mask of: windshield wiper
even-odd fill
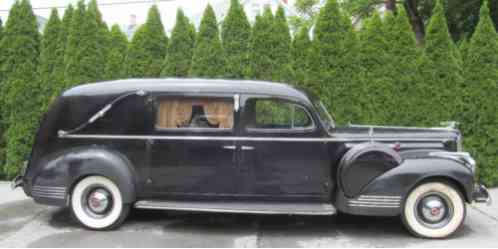
[[[124,94],[116,98],[106,105],[101,109],[93,115],[84,123],[73,129],[67,131],[63,130],[58,130],[58,135],[62,137],[63,136],[77,132],[84,129],[84,128],[93,123],[97,120],[105,116],[106,113],[118,102],[130,96],[138,95],[139,96],[145,96],[146,92],[143,90],[137,90],[139,91]]]

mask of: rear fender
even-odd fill
[[[91,147],[77,148],[64,152],[42,164],[43,166],[37,169],[31,185],[32,185],[31,195],[38,201],[46,204],[57,205],[65,205],[68,197],[76,183],[84,177],[92,175],[98,175],[106,177],[113,181],[119,188],[123,196],[124,203],[130,203],[135,201],[137,181],[135,171],[130,162],[122,155],[118,152],[103,147],[93,146]],[[64,192],[63,199],[60,193]]]

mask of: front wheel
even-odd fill
[[[466,208],[463,197],[457,189],[451,185],[443,182],[429,182],[420,185],[410,192],[405,202],[402,212],[402,221],[410,232],[417,236],[427,238],[444,238],[449,236],[458,230],[462,225],[466,215]]]
[[[118,226],[124,221],[128,214],[130,207],[122,202],[122,196],[120,191],[116,184],[107,178],[100,176],[89,176],[78,182],[74,188],[71,195],[71,210],[74,217],[85,227],[95,230],[107,230],[112,229]]]

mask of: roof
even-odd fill
[[[308,99],[308,95],[302,90],[287,84],[261,81],[239,80],[207,79],[193,79],[171,78],[163,79],[131,79],[110,81],[80,85],[72,88],[63,93],[63,97],[78,96],[110,95],[119,94],[141,90],[148,92],[165,92],[212,93],[222,93],[259,94],[287,96],[302,99]]]

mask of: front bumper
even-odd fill
[[[474,188],[473,195],[472,193],[473,201],[474,201],[478,203],[486,203],[488,206],[492,204],[492,200],[488,190],[487,189],[483,184],[477,184]]]

